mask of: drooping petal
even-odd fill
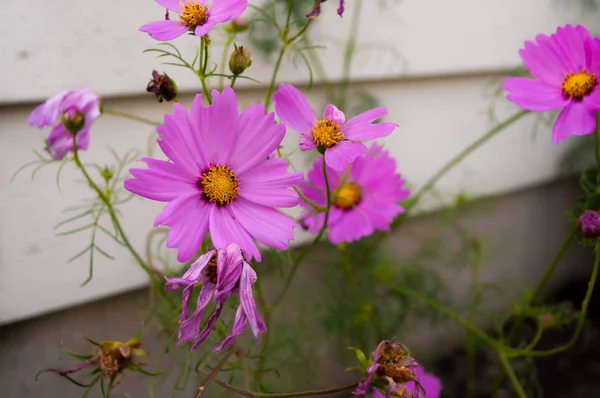
[[[203,200],[197,192],[189,195],[181,196],[170,202],[165,206],[163,210],[155,220],[154,225],[156,226],[165,225],[170,227],[167,237],[166,244],[168,248],[178,248],[177,260],[182,262],[192,259],[199,249],[203,239],[208,229],[209,221],[209,215],[213,206],[210,203]]]
[[[258,248],[249,233],[240,223],[233,214],[230,206],[214,206],[210,214],[210,231],[213,244],[216,248],[223,248],[230,243],[236,243],[246,253],[246,258],[250,258],[254,257],[258,262],[262,259]]]
[[[304,134],[310,131],[316,119],[315,115],[306,99],[299,90],[293,86],[282,83],[278,91],[273,98],[275,105],[276,112],[282,122],[297,132]]]
[[[206,322],[205,327],[198,337],[196,341],[192,347],[191,346],[191,351],[195,351],[206,339],[212,330],[217,320],[220,316],[223,310],[223,305],[217,304],[215,310],[209,317]],[[225,301],[229,298],[227,297],[224,301]]]
[[[245,313],[240,305],[237,310],[231,332],[229,334],[226,338],[215,347],[214,351],[217,352],[222,350],[228,346],[231,345],[236,336],[240,335],[245,329],[247,324],[247,318]]]
[[[31,114],[29,118],[29,124],[38,127],[51,126],[58,122],[61,112],[63,108],[62,104],[64,97],[70,92],[66,90],[55,95],[42,104],[38,105]]]
[[[201,255],[195,262],[191,264],[187,271],[183,275],[182,277],[176,277],[170,278],[166,277],[165,290],[170,291],[191,285],[192,286],[200,282],[205,279],[202,275],[202,273],[212,257],[216,254],[216,250],[209,250],[209,251]]]
[[[188,29],[185,25],[181,24],[176,20],[160,20],[146,24],[139,28],[139,31],[144,32],[149,34],[153,39],[161,41],[166,41],[171,40],[180,36],[186,33]]]
[[[127,190],[143,197],[153,200],[167,202],[175,199],[180,196],[198,193],[197,180],[194,176],[187,174],[185,169],[174,163],[150,158],[141,158],[140,161],[145,162],[149,167],[145,169],[130,169],[131,173],[135,178],[125,180],[124,185]]]
[[[247,231],[261,243],[268,247],[281,250],[286,250],[289,246],[289,241],[293,240],[294,235],[293,231],[293,227],[299,227],[296,223],[287,216],[280,212],[270,207],[260,205],[242,198],[238,198],[231,206],[232,213],[246,231]]]
[[[345,114],[340,110],[338,108],[331,104],[329,104],[325,109],[323,114],[323,118],[328,120],[332,120],[335,124],[341,125],[345,123]]]
[[[53,128],[47,139],[47,145],[46,149],[54,159],[58,160],[63,159],[65,155],[73,150],[73,134],[65,128],[62,123]]]
[[[542,81],[526,78],[514,77],[505,79],[503,85],[503,90],[508,91],[507,99],[513,102],[524,109],[539,112],[543,112],[563,108],[568,102],[563,96],[560,88],[542,82]]]
[[[226,245],[224,250],[219,251],[217,262],[217,291],[215,295],[215,302],[222,304],[224,304],[224,298],[229,296],[239,281],[242,271],[244,259],[240,248],[236,243]]]
[[[593,133],[596,126],[596,118],[594,112],[587,109],[583,102],[576,102],[572,101],[560,113],[554,125],[552,132],[552,143],[556,144],[572,135],[584,135]]]
[[[199,294],[195,310],[189,318],[183,319],[180,324],[179,335],[179,341],[193,341],[197,339],[199,335],[199,330],[204,310],[212,297],[215,289],[215,285],[209,281],[205,281]]]
[[[240,306],[245,313],[255,338],[257,338],[259,333],[263,333],[267,330],[264,322],[258,313],[255,301],[254,300],[252,292],[252,286],[256,283],[257,279],[256,273],[248,263],[244,262],[241,277],[239,283],[239,290]]]
[[[387,122],[373,124],[374,121],[386,115],[387,115],[387,107],[378,107],[362,113],[350,119],[342,126],[341,131],[343,134],[345,139],[357,141],[361,141],[384,137],[392,133],[397,126],[395,123]]]
[[[363,154],[366,150],[366,146],[360,142],[346,141],[342,141],[325,151],[325,159],[327,166],[336,171],[343,171],[359,156]]]

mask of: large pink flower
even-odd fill
[[[88,88],[64,91],[50,98],[45,102],[36,107],[29,117],[29,124],[41,128],[47,126],[54,126],[48,137],[45,149],[54,159],[60,160],[69,152],[73,151],[73,137],[75,133],[77,149],[84,150],[88,149],[89,143],[89,131],[92,124],[100,115],[100,97]]]
[[[366,146],[361,141],[387,136],[398,126],[394,123],[384,123],[372,124],[376,120],[387,115],[387,108],[383,107],[372,109],[346,121],[344,113],[331,104],[326,107],[322,119],[317,119],[307,100],[298,89],[291,85],[281,84],[279,90],[274,96],[275,107],[277,114],[285,124],[294,130],[302,134],[300,140],[300,149],[305,151],[317,148],[324,152],[326,164],[335,171],[342,171],[359,156],[366,151]]]
[[[524,63],[535,79],[515,77],[505,79],[503,89],[508,91],[507,98],[522,108],[536,112],[543,112],[562,109],[554,125],[552,133],[552,142],[556,144],[572,135],[583,135],[592,133],[596,125],[595,113],[600,110],[600,89],[598,85],[600,77],[600,38],[592,37],[585,27],[567,25],[557,29],[556,33],[548,36],[541,34],[537,36],[535,42],[527,41],[519,53]]]
[[[178,249],[178,260],[182,262],[192,259],[198,250],[205,235],[209,230],[214,246],[218,249],[235,242],[246,252],[248,258],[254,257],[260,261],[260,254],[253,237],[268,247],[285,250],[293,236],[294,221],[274,208],[289,208],[298,204],[298,195],[288,187],[297,185],[302,181],[303,173],[289,173],[284,159],[266,159],[280,144],[285,134],[285,126],[274,123],[274,113],[265,115],[263,106],[253,105],[238,115],[237,99],[233,90],[227,87],[221,94],[213,90],[214,104],[204,107],[201,96],[197,95],[192,103],[190,113],[180,104],[174,104],[174,115],[165,115],[164,124],[157,127],[160,148],[171,161],[141,158],[148,165],[148,169],[130,169],[135,179],[125,180],[125,188],[134,193],[153,200],[169,202],[155,221],[155,226],[164,225],[171,227],[166,241],[167,247]]]
[[[154,39],[162,41],[167,41],[178,37],[187,32],[192,32],[197,36],[204,36],[218,23],[226,22],[239,16],[247,9],[248,0],[157,0],[155,1],[167,9],[166,19],[149,23],[141,27],[139,30],[147,33]],[[173,20],[169,19],[168,11],[172,11],[179,14],[178,20]]]
[[[398,203],[407,197],[411,192],[403,187],[404,181],[396,171],[396,163],[387,151],[381,149],[378,145],[374,144],[368,152],[354,161],[345,180],[343,180],[344,173],[335,171],[327,167],[327,174],[332,194],[332,205],[328,221],[329,240],[334,244],[354,241],[370,235],[376,230],[389,231],[390,225],[396,216],[405,211]],[[309,199],[322,206],[326,206],[326,190],[321,157],[316,161],[314,166],[308,173],[308,182],[303,185],[303,192]],[[323,225],[325,214],[320,212],[316,214],[309,210],[301,216],[304,224],[313,233],[317,233]]]
[[[423,367],[417,365],[414,371],[417,380],[419,380],[423,390],[424,390],[427,398],[441,398],[442,385],[440,380],[433,374],[426,373]],[[403,397],[401,398],[415,398],[412,393],[418,388],[417,385],[414,381],[412,382],[408,382],[406,388],[395,392]],[[373,398],[385,398],[385,396],[376,389],[374,389]]]

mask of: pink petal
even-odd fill
[[[194,257],[199,249],[203,239],[207,232],[209,223],[209,215],[212,205],[201,198],[199,192],[179,197],[167,204],[155,220],[154,225],[156,226],[165,225],[170,227],[167,237],[166,244],[168,248],[178,248],[177,260],[181,262],[188,261]]]
[[[365,214],[360,211],[360,205],[359,207],[348,210],[335,221],[337,222],[329,224],[329,240],[335,245],[345,242],[350,242],[355,241],[370,235],[374,232],[374,227],[370,219]]]
[[[394,123],[386,122],[385,123],[371,124],[376,120],[386,115],[387,115],[387,108],[383,107],[379,107],[360,114],[354,117],[344,124],[341,129],[345,139],[357,141],[369,140],[386,136],[390,134],[398,126]]]
[[[263,163],[270,154],[278,148],[282,141],[285,135],[285,127],[280,124],[274,124],[274,113],[264,114],[264,108],[259,105],[255,105],[248,108],[239,115],[237,123],[237,140],[235,146],[228,160],[228,164],[234,171],[240,175]]]
[[[293,86],[282,83],[278,91],[273,98],[277,114],[282,121],[284,123],[292,129],[302,134],[306,134],[311,130],[316,119],[315,115],[306,99],[299,90]]]
[[[181,322],[178,336],[181,341],[193,341],[197,339],[199,334],[199,330],[201,323],[204,310],[212,297],[215,287],[210,281],[206,281],[203,285],[201,291],[198,296],[195,310],[189,318],[184,318]]]
[[[324,119],[332,120],[334,122],[339,125],[340,125],[344,124],[345,120],[345,114],[340,110],[338,108],[331,104],[329,104],[325,109],[323,115]]]
[[[209,17],[209,19],[202,25],[197,26],[194,31],[195,36],[201,37],[209,33],[212,28],[219,22]]]
[[[214,20],[218,23],[226,22],[239,16],[246,10],[248,4],[248,0],[220,0],[218,1],[213,1],[209,9],[210,20]]]
[[[587,65],[585,46],[585,42],[590,39],[590,35],[588,31],[581,26],[574,27],[571,25],[566,25],[566,26],[558,28],[556,33],[552,36],[557,46],[565,56],[565,57],[569,62],[571,67],[570,72],[579,72],[586,69]]]
[[[181,4],[182,4],[182,0],[155,0],[158,4],[172,11],[179,13],[181,13],[182,9]]]
[[[342,141],[325,151],[325,159],[327,166],[336,171],[344,171],[355,159],[366,151],[366,146],[359,142],[347,141]]]
[[[583,102],[586,108],[591,111],[600,111],[600,87],[596,87],[589,95],[583,98]]]
[[[293,227],[297,227],[297,224],[287,216],[272,208],[260,205],[240,197],[231,206],[234,216],[244,228],[248,232],[261,243],[268,247],[281,250],[286,250],[289,246],[289,241],[294,239]]]
[[[220,316],[223,310],[223,304],[217,304],[217,305],[213,313],[209,317],[206,322],[205,327],[190,350],[195,351],[206,339],[212,330],[217,320]]]
[[[211,164],[226,164],[228,159],[234,148],[234,146],[239,145],[236,141],[236,127],[238,115],[238,108],[236,96],[232,88],[226,87],[221,95],[217,90],[212,90],[213,104],[205,109],[203,115],[206,119],[201,121],[202,125],[201,133],[204,146],[204,150]]]
[[[50,126],[59,121],[60,114],[63,108],[62,104],[65,97],[71,91],[65,90],[53,96],[43,103],[37,106],[31,114],[29,118],[29,124],[38,127]]]
[[[288,173],[288,163],[283,159],[276,158],[266,161],[249,171],[239,175],[240,185],[240,195],[245,198],[258,204],[273,207],[295,207],[298,203],[298,196],[290,187],[297,186],[303,181],[303,174],[298,172]]]
[[[300,141],[299,146],[302,151],[306,151],[314,149],[317,147],[314,141],[312,134],[312,132],[304,134],[303,133],[300,137]]]
[[[257,338],[259,333],[263,333],[267,330],[265,325],[257,310],[256,304],[253,297],[252,290],[252,286],[257,282],[257,276],[255,271],[248,263],[244,263],[243,269],[239,283],[239,291],[240,305],[246,315],[255,338]]]
[[[526,78],[515,77],[513,78],[505,78],[502,89],[508,92],[507,99],[513,102],[523,109],[539,112],[544,112],[562,108],[569,102],[563,98],[560,87],[552,86],[537,80]]]
[[[223,248],[231,243],[235,243],[244,251],[247,258],[254,257],[257,261],[261,261],[261,256],[257,246],[248,232],[235,217],[231,209],[232,205],[228,206],[214,206],[210,214],[210,234],[213,244],[217,248]],[[236,202],[241,199],[239,197]]]
[[[594,113],[586,108],[583,102],[578,102],[572,101],[560,113],[554,125],[552,132],[552,143],[556,144],[572,135],[584,135],[593,133],[596,126],[596,117]]]
[[[590,41],[590,53],[588,61],[589,65],[589,71],[597,76],[600,76],[600,38],[594,36]]]
[[[524,43],[525,48],[520,50],[519,54],[525,65],[532,75],[543,82],[557,86],[562,84],[565,76],[568,72],[556,54],[547,48],[547,46],[543,47],[531,41],[527,41]]]
[[[125,180],[124,185],[128,191],[152,200],[167,202],[175,199],[180,196],[184,195],[199,194],[199,190],[196,185],[197,181],[195,177],[186,173],[184,169],[173,163],[149,158],[139,159],[148,165],[148,169],[130,169],[131,174],[137,178]]]
[[[247,325],[248,320],[241,306],[239,306],[236,312],[235,318],[232,326],[232,330],[226,338],[215,347],[214,351],[217,352],[222,350],[232,344],[233,340],[244,331]]]
[[[140,31],[144,32],[149,34],[153,39],[161,41],[166,41],[171,40],[180,36],[186,33],[188,29],[185,25],[179,24],[178,20],[161,20],[157,21],[151,22],[139,28]]]

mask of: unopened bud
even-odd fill
[[[84,126],[85,120],[84,114],[74,107],[69,107],[63,114],[62,118],[62,122],[66,129],[72,133],[75,134],[81,130]]]
[[[113,176],[114,175],[112,170],[107,166],[106,166],[102,169],[101,174],[101,175],[106,182],[107,180],[107,182],[111,180]]]
[[[230,21],[230,23],[226,25],[225,30],[229,33],[240,33],[246,31],[248,28],[248,24],[246,20],[240,17],[237,17]]]
[[[250,55],[250,51],[242,46],[239,47],[235,46],[235,48],[231,55],[229,62],[229,68],[232,74],[236,76],[241,75],[252,63]]]
[[[587,210],[578,218],[578,227],[580,232],[584,237],[591,238],[596,238],[600,237],[600,215],[595,211],[591,210]]]
[[[159,102],[163,102],[163,100],[170,101],[174,100],[177,97],[178,91],[177,87],[174,81],[166,74],[160,74],[155,69],[152,73],[152,80],[148,83],[147,88],[147,92],[153,92]]]

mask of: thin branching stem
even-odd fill
[[[359,385],[356,383],[328,389],[303,391],[284,393],[262,393],[245,390],[218,380],[212,380],[217,384],[224,388],[250,398],[287,398],[308,397],[333,394],[354,389]]]
[[[195,393],[194,398],[199,398],[205,390],[207,385],[212,381],[217,374],[225,365],[229,359],[237,350],[237,346],[232,346],[221,359],[213,369],[206,377],[204,381],[199,386]]]
[[[150,125],[155,127],[160,125],[160,122],[155,121],[142,117],[128,113],[117,110],[111,109],[103,108],[102,113],[109,115],[123,118],[139,122],[145,124]]]

